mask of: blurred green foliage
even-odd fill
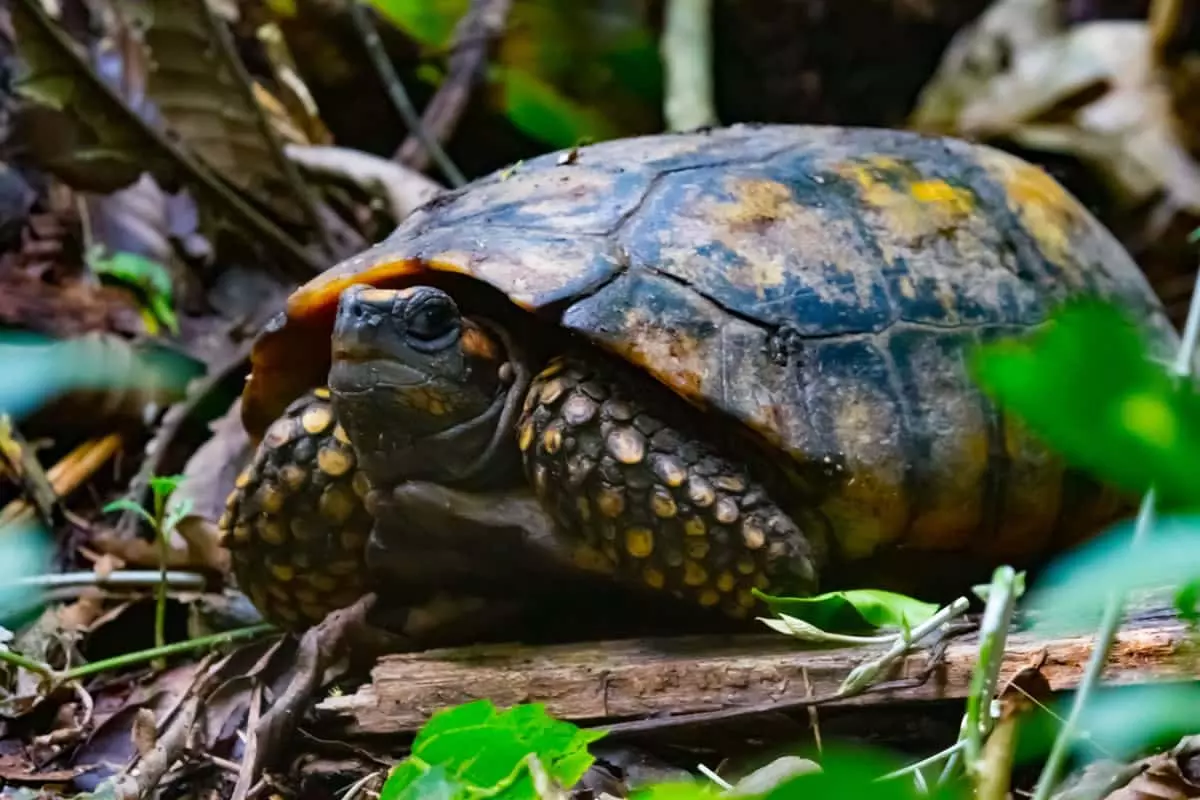
[[[1179,380],[1149,356],[1149,338],[1120,307],[1089,298],[1062,305],[1045,329],[1031,336],[1005,340],[981,347],[973,357],[973,370],[982,386],[1008,413],[1015,416],[1064,458],[1117,488],[1140,495],[1154,485],[1164,508],[1200,506],[1200,481],[1195,470],[1200,462],[1200,400],[1193,380]]]
[[[40,589],[23,582],[28,577],[44,573],[50,570],[54,543],[41,524],[36,522],[16,524],[0,529],[0,620],[4,620],[6,624],[13,624],[15,615],[20,614],[37,605]]]
[[[514,0],[497,55],[487,73],[492,102],[523,132],[557,149],[624,135],[657,131],[661,126],[662,74],[656,38],[647,23],[641,3],[629,0],[602,3],[595,0]],[[371,0],[371,4],[390,22],[428,50],[429,55],[442,55],[450,45],[455,27],[469,6],[469,0]]]
[[[380,800],[426,797],[457,798],[497,797],[512,800],[538,798],[538,780],[550,779],[567,788],[575,784],[594,761],[586,745],[603,737],[603,732],[581,730],[572,724],[551,718],[540,704],[517,705],[501,713],[489,700],[482,700],[439,711],[430,718],[413,742],[411,755],[393,768],[381,791]],[[536,756],[536,766],[529,756]]]
[[[103,278],[132,288],[143,304],[143,318],[151,335],[157,334],[159,325],[166,327],[173,335],[179,331],[177,318],[174,309],[173,287],[171,277],[165,266],[140,254],[120,251],[108,256],[101,248],[97,248],[85,255],[88,265],[93,272]]]

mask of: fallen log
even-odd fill
[[[336,727],[347,736],[413,732],[440,708],[488,697],[499,706],[530,702],[544,703],[551,715],[581,723],[787,704],[833,693],[856,666],[883,653],[884,647],[801,648],[799,642],[778,634],[624,640],[548,646],[493,645],[389,655],[378,660],[370,681],[351,694],[326,698],[315,707],[319,723]],[[896,663],[881,684],[860,695],[830,703],[821,708],[867,707],[906,701],[955,700],[967,696],[979,641],[974,633],[951,640],[938,660],[928,648],[918,648]],[[1161,606],[1130,613],[1108,657],[1103,679],[1108,687],[1192,677],[1192,671],[1180,656],[1190,632],[1171,610]],[[1088,632],[1046,639],[1018,630],[1007,640],[1000,681],[1044,657],[1042,671],[1054,692],[1076,688],[1095,640]],[[926,679],[905,681],[927,673]]]

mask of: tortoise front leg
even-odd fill
[[[389,581],[441,590],[456,588],[478,590],[487,585],[503,587],[505,591],[520,591],[520,579],[564,580],[563,571],[574,567],[607,575],[611,572],[598,552],[589,555],[565,541],[556,522],[527,487],[483,492],[458,490],[430,482],[407,481],[386,492],[372,492],[367,502],[379,521],[373,530],[368,545],[367,561]],[[388,525],[390,519],[403,520],[402,525]]]
[[[218,524],[231,555],[232,568],[239,585],[266,619],[286,629],[298,630],[320,622],[331,611],[353,603],[365,590],[363,552],[373,522],[362,503],[368,486],[357,467],[355,453],[333,414],[329,392],[321,387],[300,397],[270,426],[227,501],[227,510]]]
[[[702,432],[695,416],[671,407],[663,386],[634,384],[638,377],[619,375],[615,369],[573,357],[556,360],[532,381],[516,431],[526,473],[540,503],[557,523],[555,530],[566,548],[600,556],[598,567],[615,575],[740,618],[758,606],[751,589],[794,594],[810,594],[816,587],[817,554],[805,534],[742,463],[730,457]]]

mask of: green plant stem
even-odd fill
[[[969,770],[974,773],[982,754],[984,734],[991,729],[991,701],[995,691],[1008,633],[1018,594],[1016,587],[1016,573],[1009,565],[995,569],[981,626],[979,652],[966,705],[966,720],[963,734],[966,745],[964,755]]]
[[[56,685],[76,680],[111,669],[115,669],[198,649],[223,644],[274,630],[273,624],[260,624],[117,656],[83,665],[59,673],[48,665],[10,650],[0,650],[0,661],[15,665],[48,679]]]
[[[921,760],[905,766],[878,778],[880,781],[893,779],[918,772],[925,768],[948,760],[965,746],[965,740],[961,739],[954,744]]]
[[[1085,705],[1100,681],[1100,677],[1123,616],[1125,604],[1125,592],[1110,593],[1089,659],[1073,700],[1071,708],[1056,737],[1039,778],[1032,800],[1048,800],[1057,783],[1069,749],[1074,742]],[[1143,497],[1130,547],[1135,547],[1146,538],[1153,525],[1154,515],[1155,493],[1152,489]]]
[[[839,688],[838,693],[846,696],[858,693],[871,684],[881,672],[907,652],[911,647],[950,620],[964,614],[969,607],[969,601],[964,597],[960,597],[940,610],[923,623],[913,628],[909,635],[898,635],[893,638],[891,647],[876,659],[859,665],[848,675]]]
[[[122,668],[147,661],[164,658],[169,656],[252,637],[258,634],[274,630],[274,626],[266,623],[256,625],[174,643],[150,649],[113,657],[75,667],[55,676],[60,682],[75,680],[111,669]]]
[[[29,658],[11,650],[5,649],[0,649],[0,661],[15,665],[46,678],[55,678],[54,671],[47,665]]]
[[[155,491],[155,531],[159,568],[159,580],[156,586],[155,617],[154,639],[156,648],[162,648],[166,645],[165,632],[165,615],[167,596],[167,564],[169,553],[167,537],[169,533],[163,529],[166,499],[161,492]],[[159,660],[155,664],[156,669],[161,669],[165,667],[165,661]]]

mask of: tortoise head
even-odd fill
[[[418,478],[448,483],[462,480],[490,458],[503,433],[513,371],[501,341],[480,322],[463,316],[454,300],[442,290],[425,285],[393,290],[354,285],[342,291],[332,333],[332,361],[328,380],[336,414],[347,433],[372,484],[388,487],[401,480]]]

